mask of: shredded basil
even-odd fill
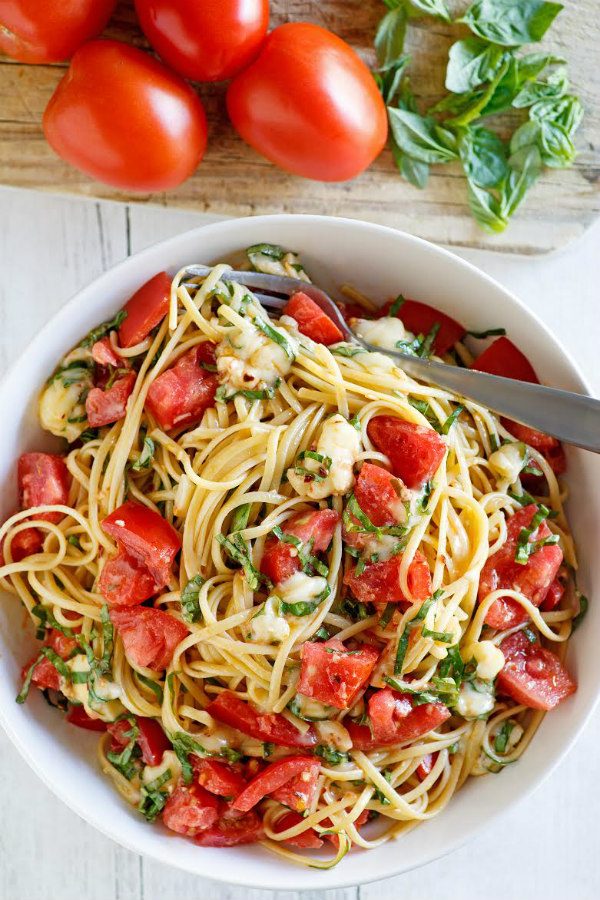
[[[588,611],[589,605],[588,598],[579,592],[577,592],[579,603],[579,611],[572,621],[572,631],[576,630],[582,623]]]
[[[259,243],[246,249],[246,253],[251,263],[253,263],[252,256],[258,255],[262,255],[274,260],[280,261],[284,258],[286,251],[281,247],[277,245],[266,243]]]
[[[280,607],[282,614],[290,614],[294,616],[301,617],[312,614],[318,607],[331,593],[331,589],[328,584],[314,601],[298,601],[291,604],[281,600]]]
[[[145,437],[142,450],[137,460],[131,465],[131,469],[135,471],[140,471],[150,466],[155,452],[155,443],[150,437]]]
[[[271,531],[281,542],[292,545],[297,550],[298,558],[301,564],[302,570],[305,574],[312,575],[316,572],[323,577],[327,577],[329,572],[329,568],[311,553],[314,540],[312,537],[306,545],[295,535],[285,532],[279,526],[275,526]]]
[[[199,573],[190,579],[183,589],[180,600],[181,606],[182,618],[189,623],[195,623],[202,620],[202,614],[199,603],[199,594],[205,580]]]
[[[392,303],[390,307],[389,312],[390,317],[397,317],[399,311],[401,307],[405,302],[404,296],[400,293]]]
[[[246,503],[236,508],[235,512],[232,518],[231,527],[231,533],[241,531],[247,527],[251,510],[252,504]]]
[[[541,540],[535,541],[530,541],[530,539],[537,530],[543,521],[549,517],[551,512],[546,506],[540,504],[537,511],[533,517],[529,526],[521,529],[518,539],[515,554],[515,561],[522,565],[526,565],[530,556],[532,555],[544,546],[558,543],[559,539],[558,535],[553,534]]]
[[[494,740],[494,749],[496,753],[502,754],[506,753],[507,748],[510,736],[516,724],[513,720],[509,719],[504,721]]]
[[[345,358],[352,358],[359,354],[366,352],[364,348],[347,344],[343,344],[339,344],[329,348],[332,354],[338,356]]]
[[[476,339],[485,339],[489,337],[496,336],[505,336],[507,332],[504,328],[499,327],[497,328],[493,328],[482,331],[478,331],[468,330],[466,334]]]
[[[217,534],[217,541],[226,551],[233,561],[237,562],[244,570],[248,585],[251,590],[256,591],[262,581],[270,585],[270,581],[256,569],[251,560],[249,547],[239,533],[234,533],[226,537],[222,534]]]
[[[465,407],[461,405],[459,405],[444,422],[439,430],[442,435],[447,435],[454,424],[457,420],[461,413],[464,411]]]
[[[348,754],[337,750],[333,747],[322,745],[318,745],[315,749],[315,754],[323,759],[327,764],[335,767],[350,760]]]
[[[156,681],[145,676],[138,672],[136,672],[136,678],[153,691],[157,698],[158,702],[161,706],[163,702],[164,692],[161,684]]]
[[[267,337],[272,341],[281,346],[288,358],[292,360],[295,360],[295,355],[287,338],[282,333],[278,331],[267,322],[260,317],[256,317],[253,321],[254,325]]]
[[[380,619],[378,625],[381,629],[385,629],[391,620],[396,608],[396,603],[388,602]]]
[[[205,756],[210,755],[201,744],[196,741],[192,736],[183,731],[179,731],[169,736],[174,751],[182,767],[182,776],[185,784],[190,784],[193,779],[193,769],[189,759],[190,754]]]
[[[154,821],[165,805],[168,798],[168,794],[159,790],[163,785],[171,779],[172,775],[171,770],[167,769],[163,774],[146,785],[143,785],[140,793],[141,797],[138,809],[148,821]]]
[[[436,631],[423,627],[422,632],[422,636],[430,638],[439,641],[443,643],[450,643],[453,639],[453,634],[449,632],[440,632]]]
[[[81,347],[89,347],[101,339],[111,331],[118,329],[127,316],[127,311],[122,310],[117,313],[113,319],[105,322],[90,331],[80,344]]]

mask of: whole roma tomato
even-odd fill
[[[123,189],[144,192],[168,190],[180,184],[193,173],[200,162],[206,148],[207,126],[203,106],[193,89],[156,59],[133,47],[114,41],[94,41],[86,44],[75,53],[69,70],[58,86],[45,111],[43,119],[44,133],[51,146],[64,159],[85,173],[103,182]]]
[[[269,0],[135,0],[135,5],[141,27],[154,49],[173,69],[188,78],[202,82],[213,82],[231,78],[252,62],[258,53],[266,35],[269,19]]]
[[[289,23],[279,27],[270,33],[257,60],[233,80],[228,90],[227,105],[232,122],[242,137],[261,154],[285,170],[309,178],[325,181],[345,181],[358,175],[371,164],[384,147],[387,136],[387,118],[385,106],[371,72],[349,45],[327,30],[309,23]]]
[[[115,8],[116,0],[0,0],[0,51],[19,61],[29,63],[50,63],[70,58],[79,46],[102,31]]]

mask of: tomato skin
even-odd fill
[[[119,343],[121,347],[126,348],[132,347],[145,339],[153,328],[161,322],[168,312],[169,308],[172,278],[165,272],[159,272],[138,289],[127,302],[123,309],[127,314],[120,326],[118,332]]]
[[[165,826],[174,832],[188,836],[194,836],[213,825],[218,819],[222,804],[217,797],[195,784],[188,786],[180,784],[166,802],[162,815],[162,819]]]
[[[57,87],[44,113],[43,126],[46,138],[57,154],[86,174],[104,183],[129,191],[151,192],[172,189],[192,175],[204,155],[207,137],[206,117],[200,100],[189,85],[151,56],[131,46],[107,40],[88,42],[75,53],[69,70]]]
[[[286,839],[285,843],[304,849],[318,849],[322,847],[324,842],[313,828],[309,828],[294,837]],[[273,826],[273,832],[280,833],[299,824],[302,820],[302,816],[293,811],[289,811],[279,818]]]
[[[516,440],[521,441],[538,451],[547,461],[556,476],[563,474],[567,468],[567,463],[564,448],[558,439],[503,417],[501,421],[504,427],[514,436]],[[526,472],[522,479],[524,484],[530,483],[535,491],[539,477]]]
[[[408,488],[416,489],[432,478],[444,458],[447,448],[442,438],[434,429],[408,422],[394,416],[380,415],[372,418],[367,425],[367,433],[376,448],[386,455],[390,460],[393,474],[402,480]]]
[[[42,533],[36,528],[25,528],[14,536],[11,542],[11,553],[13,562],[19,562],[28,556],[42,551],[43,541]],[[0,543],[0,566],[4,566],[6,562],[3,552],[4,537]]]
[[[433,350],[438,355],[442,355],[448,351],[466,335],[466,329],[452,318],[446,314],[427,304],[412,300],[406,298],[394,315],[402,321],[406,329],[416,335],[420,333],[427,335],[435,325],[439,324],[440,328],[433,342]],[[390,300],[383,306],[381,312],[381,316],[389,316],[391,307],[394,301]]]
[[[116,5],[116,0],[29,0],[0,0],[0,51],[23,63],[44,63],[59,62],[69,58],[81,44],[100,33],[104,28]]]
[[[317,700],[322,703],[342,709],[351,707],[368,681],[379,657],[379,651],[371,645],[363,644],[358,651],[350,651],[340,640],[332,639],[324,643],[306,642],[302,648],[302,661],[300,678],[298,682],[298,691],[306,696]]]
[[[423,781],[431,772],[438,757],[438,752],[432,754],[428,754],[422,758],[421,763],[416,767],[415,773],[420,781]]]
[[[127,409],[127,402],[133,390],[137,375],[132,372],[117,379],[111,387],[106,389],[95,387],[90,390],[85,402],[85,406],[89,425],[94,428],[112,424],[125,417]]]
[[[330,345],[343,340],[342,332],[332,319],[307,295],[300,290],[292,295],[283,309],[283,313],[295,319],[298,324],[299,331],[314,341],[326,345]]]
[[[63,458],[59,456],[40,452],[23,453],[18,460],[18,483],[21,508],[26,509],[37,506],[46,505],[68,505],[68,501],[71,478]],[[37,518],[54,523],[60,522],[65,515],[59,511],[40,514]]]
[[[93,719],[86,713],[83,706],[70,705],[65,719],[71,724],[83,729],[98,732],[105,732],[107,729],[107,723],[100,719]]]
[[[193,766],[197,781],[203,788],[212,793],[230,800],[236,797],[243,791],[247,784],[246,779],[230,765],[216,760],[193,756]]]
[[[108,560],[103,567],[98,583],[98,589],[105,599],[109,606],[137,606],[157,593],[160,588],[147,568],[124,550],[120,549],[117,555]]]
[[[360,507],[374,525],[379,527],[397,524],[398,520],[397,513],[401,501],[394,485],[400,486],[397,478],[380,466],[364,462],[354,486],[354,494]]]
[[[280,746],[293,747],[313,747],[317,742],[317,737],[312,726],[304,735],[282,716],[278,714],[265,714],[261,713],[230,691],[224,691],[207,706],[207,712],[216,719],[260,741],[273,743]]]
[[[265,38],[269,20],[269,0],[134,0],[140,26],[154,49],[171,68],[193,81],[212,82],[229,79],[245,68],[255,59]]]
[[[159,587],[168,584],[171,568],[176,555],[181,548],[181,538],[178,532],[157,512],[142,504],[132,501],[126,501],[102,521],[102,528],[108,534],[124,549],[143,563],[154,578]]]
[[[215,847],[227,847],[257,842],[263,837],[262,820],[253,810],[246,814],[241,814],[235,810],[227,809],[216,824],[198,834],[194,840],[197,845]]]
[[[450,712],[442,703],[431,703],[413,706],[410,697],[387,688],[375,692],[368,700],[368,709],[371,727],[350,722],[346,724],[355,749],[367,752],[381,746],[388,746],[419,738],[441,724],[450,717]]]
[[[142,760],[146,765],[155,766],[159,765],[165,751],[171,749],[171,744],[159,723],[155,719],[135,716],[135,721],[138,731],[137,744],[141,750]],[[126,734],[132,730],[132,725],[127,717],[108,724],[107,729],[112,737],[111,750],[118,752],[126,747],[130,741],[130,737]]]
[[[424,601],[431,596],[432,590],[431,574],[426,558],[420,551],[416,551],[407,573],[407,583],[412,598],[406,597],[402,590],[400,580],[400,571],[402,560],[402,554],[398,554],[385,561],[368,564],[360,575],[356,575],[354,562],[347,568],[344,577],[344,584],[348,585],[352,593],[360,602],[411,603],[418,600]]]
[[[282,532],[295,536],[305,544],[312,540],[312,553],[324,552],[328,547],[340,518],[339,514],[333,510],[326,509],[299,513],[290,517],[282,526]],[[275,584],[280,584],[301,569],[301,563],[295,549],[292,545],[282,542],[274,535],[270,535],[266,539],[260,565],[261,572],[265,575]]]
[[[470,367],[480,371],[500,376],[524,381],[532,383],[539,383],[536,373],[529,361],[519,349],[506,337],[502,336],[498,338],[481,354],[474,361]]]
[[[248,785],[234,801],[231,807],[241,812],[247,812],[260,802],[266,796],[280,789],[292,779],[296,778],[304,772],[309,772],[312,776],[312,770],[318,771],[320,764],[319,760],[314,757],[290,756],[272,763],[252,779]]]
[[[542,611],[551,611],[557,607],[563,597],[565,590],[565,586],[557,575],[549,588],[545,598],[541,605]]]
[[[227,93],[227,108],[234,126],[243,139],[269,160],[292,174],[323,181],[345,181],[357,176],[372,163],[384,147],[387,136],[387,116],[384,103],[371,73],[353,50],[341,39],[319,26],[308,23],[286,23],[269,33],[258,59],[232,82]]]
[[[176,647],[189,633],[187,627],[180,621],[159,609],[135,606],[137,607],[118,607],[110,610],[110,618],[118,630],[124,645],[126,653],[137,665],[159,671],[166,668],[171,661]]]
[[[90,350],[95,363],[104,367],[109,366],[118,367],[127,365],[127,359],[117,356],[109,337],[105,337],[100,340],[95,342]]]
[[[60,675],[58,671],[49,659],[43,657],[34,668],[32,676],[32,683],[42,690],[48,689],[60,691],[61,686]],[[37,658],[37,654],[23,666],[21,673],[21,679],[23,682],[30,667],[34,663]]]
[[[319,783],[320,761],[313,757],[309,757],[305,769],[278,788],[270,792],[271,797],[297,813],[304,814],[311,806],[315,800],[319,789]]]
[[[44,644],[50,647],[64,660],[68,660],[78,646],[76,639],[63,634],[59,631],[55,629],[49,629],[44,640]]]
[[[542,710],[551,710],[577,690],[577,684],[555,654],[536,643],[531,643],[523,632],[516,632],[505,639],[500,646],[506,661],[504,667],[498,675],[496,685],[499,692],[507,694],[518,702],[530,708]]]
[[[184,353],[172,367],[161,373],[151,384],[147,394],[146,405],[162,429],[166,431],[194,424],[200,421],[205,410],[213,405],[218,382],[216,375],[207,371],[203,364],[215,365],[214,346],[211,342],[205,342]]]

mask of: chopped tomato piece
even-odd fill
[[[516,563],[515,554],[521,529],[528,527],[537,511],[537,506],[531,503],[514,514],[507,523],[507,540],[501,548],[489,557],[481,571],[478,596],[480,602],[493,591],[503,589],[521,591],[537,608],[542,604],[562,564],[563,554],[558,545],[546,545],[531,554],[525,564]],[[500,630],[508,629],[527,621],[528,615],[517,601],[511,598],[500,598],[491,605],[484,622],[491,627]],[[529,542],[542,540],[550,536],[551,532],[544,520],[534,534],[530,536]]]
[[[198,783],[207,790],[212,793],[230,800],[235,798],[243,791],[247,784],[245,778],[231,766],[217,760],[193,756],[193,767],[196,774]]]
[[[446,445],[443,439],[434,429],[407,422],[395,416],[381,415],[371,419],[367,427],[367,432],[375,447],[389,458],[394,475],[401,479],[408,488],[418,488],[433,477],[446,454]]]
[[[102,521],[102,527],[118,544],[143,563],[153,576],[159,587],[168,584],[171,567],[176,555],[181,548],[181,536],[159,513],[144,505],[133,501],[127,501]]]
[[[271,797],[286,806],[298,813],[305,813],[311,806],[316,798],[319,787],[318,781],[320,768],[320,761],[314,757],[309,757],[303,770],[280,787],[270,792]]]
[[[161,428],[166,430],[198,423],[206,409],[214,405],[214,399],[218,381],[216,375],[207,370],[206,365],[214,366],[214,345],[205,341],[183,354],[172,367],[160,374],[150,386],[145,403]]]
[[[397,693],[388,688],[375,692],[368,700],[368,712],[371,726],[361,725],[350,722],[346,724],[355,749],[369,751],[381,746],[386,746],[414,740],[428,733],[450,717],[450,711],[441,703],[430,703],[414,706],[410,695]]]
[[[285,843],[304,849],[320,849],[323,845],[323,841],[313,828],[308,828],[295,836],[286,839]],[[286,813],[278,819],[273,826],[274,833],[281,833],[299,824],[303,821],[302,816],[295,812],[291,811]]]
[[[340,518],[335,510],[325,509],[299,513],[289,518],[282,526],[283,533],[295,536],[307,546],[312,540],[311,552],[316,553],[326,551]],[[274,534],[266,538],[260,566],[261,572],[275,584],[279,584],[301,569],[301,563],[295,547],[279,540]]]
[[[298,691],[325,704],[342,709],[352,706],[370,677],[380,654],[376,648],[370,645],[364,644],[357,650],[348,650],[340,640],[332,639],[324,643],[308,642],[302,646],[302,663]]]
[[[83,729],[98,732],[103,732],[107,730],[107,723],[99,718],[91,718],[86,712],[83,706],[79,705],[70,705],[65,719],[71,724]]]
[[[232,809],[227,809],[216,824],[198,834],[195,838],[195,843],[201,846],[226,847],[257,842],[263,838],[263,830],[261,818],[253,810],[243,815]]]
[[[135,725],[131,723],[130,716],[108,724],[107,729],[112,736],[111,750],[118,752],[125,748],[130,742],[137,729],[136,743],[140,749],[143,762],[147,765],[156,766],[161,763],[164,752],[171,749],[171,744],[161,726],[155,719],[144,717],[135,717]]]
[[[43,541],[42,534],[38,528],[31,528],[25,528],[13,536],[11,543],[11,553],[13,562],[19,562],[28,556],[42,551]],[[6,565],[6,561],[3,554],[4,538],[0,544],[0,566]]]
[[[247,812],[268,795],[272,794],[292,780],[297,781],[298,777],[304,773],[308,774],[308,781],[312,780],[313,772],[318,773],[320,766],[319,760],[314,757],[298,756],[289,756],[272,763],[254,777],[233,803],[232,807],[241,812]]]
[[[194,836],[211,827],[217,821],[222,805],[222,801],[196,784],[188,786],[180,784],[166,802],[162,815],[163,822],[167,828],[175,832],[189,836]]]
[[[502,336],[496,340],[479,356],[472,363],[471,368],[494,375],[515,379],[532,383],[539,383],[536,373],[530,363],[521,351],[506,337]]]
[[[318,742],[313,727],[303,734],[282,716],[274,713],[262,713],[229,691],[224,691],[207,706],[207,712],[216,719],[260,741],[273,743],[280,746],[295,747],[312,747]]]
[[[70,658],[78,646],[77,639],[63,634],[59,631],[55,629],[49,629],[44,640],[44,644],[50,647],[65,661]]]
[[[440,326],[433,344],[434,352],[439,355],[444,354],[466,335],[466,329],[452,318],[434,307],[414,300],[406,299],[400,305],[394,315],[401,320],[407,330],[417,334],[421,333],[427,335],[436,325]],[[395,301],[388,301],[381,310],[381,315],[389,317],[391,308]]]
[[[102,570],[98,584],[98,588],[110,606],[135,606],[155,595],[162,585],[157,585],[153,577],[144,564],[121,548],[116,556],[107,561]]]
[[[542,710],[551,710],[567,697],[576,691],[577,684],[555,654],[544,648],[538,643],[532,643],[523,632],[517,632],[506,638],[500,646],[505,658],[505,665],[497,677],[496,685],[499,692],[507,694],[520,703],[530,708]]]
[[[422,781],[430,774],[439,754],[435,753],[425,755],[415,770],[418,779]]]
[[[541,605],[542,610],[548,612],[556,608],[560,602],[565,592],[565,586],[558,576],[552,583],[549,588],[545,598]]]
[[[103,367],[110,366],[117,368],[127,366],[126,358],[119,356],[115,351],[109,337],[105,337],[100,340],[95,342],[92,347],[91,351],[94,362]]]
[[[157,609],[137,606],[129,608],[113,608],[110,612],[111,620],[118,630],[124,645],[126,653],[136,665],[156,670],[165,669],[171,661],[176,647],[189,633],[186,625],[167,613]]]
[[[332,319],[322,310],[315,301],[302,291],[299,291],[293,295],[284,307],[283,312],[296,320],[300,332],[315,341],[326,345],[330,345],[342,341],[344,337],[342,332]]]
[[[365,320],[372,320],[375,316],[374,311],[368,309],[357,303],[351,303],[341,302],[337,304],[345,321],[350,324],[352,319],[359,318]]]
[[[124,310],[127,314],[119,329],[118,333],[120,346],[128,348],[137,344],[144,340],[155,326],[159,324],[168,312],[172,280],[166,272],[161,272],[144,284],[128,301],[125,305]]]
[[[117,379],[111,387],[103,389],[95,387],[90,390],[85,401],[86,411],[89,425],[95,428],[114,423],[125,417],[127,409],[127,403],[135,385],[136,374],[132,372]]]
[[[46,505],[67,505],[68,501],[71,478],[63,458],[59,456],[40,452],[32,452],[21,455],[18,462],[18,479],[20,502],[22,509]],[[54,523],[60,522],[65,515],[59,511],[40,514],[38,518]]]
[[[49,689],[59,691],[61,687],[60,674],[51,661],[47,658],[43,657],[34,668],[32,676],[32,683],[42,690]],[[24,681],[28,671],[37,658],[37,655],[26,663],[21,672],[22,681]]]
[[[362,573],[357,576],[355,564],[351,564],[347,569],[344,576],[344,584],[348,585],[354,596],[361,602],[387,602],[410,603],[427,599],[432,593],[431,573],[426,558],[420,551],[416,552],[408,568],[407,582],[411,597],[405,597],[400,582],[400,571],[402,560],[402,554],[398,554],[387,560],[367,565]]]
[[[399,520],[399,512],[403,512],[403,507],[400,492],[403,486],[399,479],[380,466],[364,462],[354,486],[354,494],[361,509],[375,526],[381,526],[397,524]]]
[[[557,475],[563,474],[567,467],[565,451],[560,441],[553,437],[508,419],[502,418],[502,423],[515,438],[538,451],[547,460],[553,471]],[[527,473],[526,478],[537,478]]]

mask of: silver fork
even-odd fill
[[[353,342],[372,352],[383,353],[397,361],[410,376],[431,383],[484,406],[502,415],[574,445],[600,454],[600,401],[585,395],[497,376],[410,355],[399,350],[384,350],[360,338],[350,329],[333,300],[323,291],[314,285],[294,278],[248,271],[229,270],[221,280],[239,283],[249,288],[262,304],[273,309],[281,310],[291,295],[300,290],[309,296],[339,327],[347,341]],[[186,268],[186,275],[204,277],[212,270],[209,266],[193,265]],[[190,289],[199,286],[191,282],[184,282]]]

